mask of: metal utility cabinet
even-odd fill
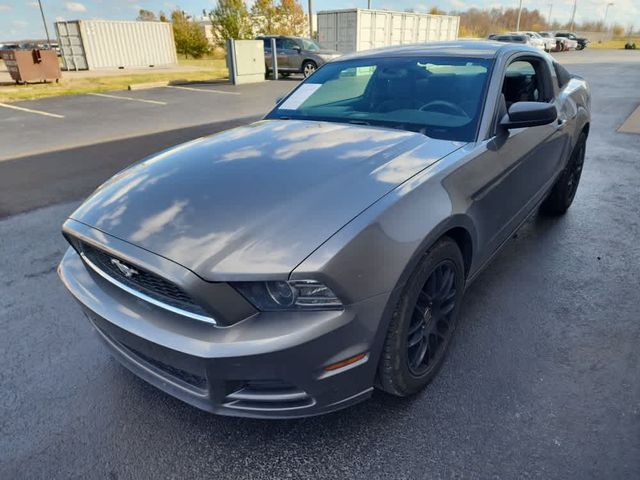
[[[5,50],[0,52],[0,56],[4,61],[12,79],[17,83],[30,83],[35,82],[58,81],[61,75],[57,54],[54,50],[38,49],[26,50]]]
[[[422,14],[418,13],[383,10],[355,9],[342,10],[320,11],[317,15],[318,40],[323,47],[334,49],[343,53],[347,53],[394,45],[453,40],[458,39],[458,34],[460,17],[456,16]]]
[[[265,69],[264,42],[261,40],[241,40],[227,39],[227,64],[231,83],[235,85],[239,84],[263,82],[265,79]]]
[[[177,56],[171,23],[164,22],[117,21],[95,20],[56,21],[55,26],[65,70],[87,70],[123,68],[137,68],[167,66],[177,65]]]

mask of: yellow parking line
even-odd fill
[[[112,95],[108,94],[100,93],[88,93],[88,95],[110,98],[124,100],[134,101],[153,104],[160,105],[167,105],[167,103],[162,101],[150,100],[136,98],[132,97]]]
[[[240,95],[240,93],[238,92],[233,92],[216,90],[212,89],[202,88],[198,88],[179,86],[168,85],[164,87],[167,88],[171,88],[191,91],[202,92],[215,93],[235,95]]]
[[[56,114],[51,113],[38,110],[30,109],[13,105],[2,103],[0,103],[0,107],[22,111],[41,115],[56,118],[65,118],[64,115]]]

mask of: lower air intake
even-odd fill
[[[264,411],[292,410],[291,409],[310,407],[315,404],[315,400],[304,391],[292,385],[277,381],[253,381],[247,383],[242,387],[227,395],[225,399],[225,407],[243,410]]]

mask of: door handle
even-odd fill
[[[557,122],[557,130],[563,129],[567,123],[567,120],[558,119]]]

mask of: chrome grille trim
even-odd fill
[[[96,273],[115,286],[144,301],[163,309],[179,315],[184,316],[200,321],[215,325],[218,323],[211,317],[201,315],[166,304],[128,286],[120,282],[106,273],[92,262],[85,254],[81,252],[80,255],[84,262]]]

